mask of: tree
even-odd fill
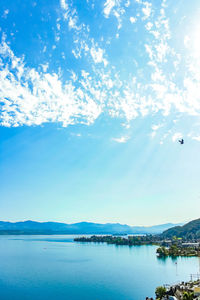
[[[193,300],[194,298],[194,293],[186,292],[184,292],[183,296],[183,300]]]
[[[159,256],[168,256],[168,251],[165,247],[161,246],[163,247],[159,247],[157,250],[158,255],[159,253]]]
[[[158,286],[160,287],[157,287],[155,292],[156,296],[156,299],[161,299],[165,296],[166,292],[166,288],[162,286]]]
[[[174,256],[178,256],[179,254],[179,250],[177,246],[176,245],[172,245],[169,249],[169,255]]]

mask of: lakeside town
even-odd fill
[[[171,285],[165,285],[157,287],[155,291],[156,298],[154,299],[159,300],[191,300],[193,299],[200,300],[200,274],[193,274],[199,279],[194,280],[192,279],[188,282],[181,282],[177,284]],[[152,298],[146,297],[146,300],[155,300]]]
[[[102,243],[113,244],[117,246],[126,246],[133,247],[131,246],[153,245],[157,245],[156,253],[158,258],[162,258],[169,257],[175,258],[179,256],[192,257],[196,256],[200,257],[200,239],[194,239],[183,237],[183,238],[174,236],[167,239],[161,235],[132,236],[114,236],[109,235],[105,236],[98,236],[94,235],[90,237],[81,237],[73,239],[77,242],[90,243]],[[172,285],[165,284],[162,286],[158,286],[155,291],[155,299],[160,300],[190,300],[195,299],[200,300],[200,274],[191,274],[191,279],[188,283],[183,281]],[[146,297],[146,300],[155,300],[152,298]]]
[[[161,234],[153,235],[120,235],[103,235],[101,236],[93,235],[89,237],[79,237],[74,239],[74,241],[84,243],[102,243],[113,244],[117,246],[127,246],[154,245],[158,246],[155,253],[159,259],[163,259],[170,257],[174,258],[182,256],[189,257],[200,257],[200,244],[199,229],[200,219],[189,222],[182,226],[178,226],[165,231]],[[163,286],[158,286],[155,290],[155,299],[160,300],[190,300],[195,299],[200,300],[200,274],[191,274],[190,282],[182,282],[170,285],[164,283]],[[146,300],[154,300],[154,298],[146,297]]]

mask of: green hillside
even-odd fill
[[[182,226],[176,226],[167,230],[166,230],[162,233],[162,237],[167,238],[171,238],[174,236],[179,237],[185,239],[200,239],[200,218],[195,220],[194,220]]]

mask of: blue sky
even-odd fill
[[[50,220],[68,222],[86,221],[103,222],[117,222],[135,225],[149,225],[170,222],[181,222],[199,217],[200,201],[199,179],[200,119],[200,8],[197,0],[189,1],[98,0],[69,1],[65,0],[39,1],[9,1],[2,0],[0,11],[0,186],[1,194],[0,203],[1,219],[14,221],[29,219],[44,221]],[[178,144],[178,139],[184,137],[185,145]]]

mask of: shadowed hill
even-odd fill
[[[171,238],[174,236],[187,239],[195,239],[200,238],[200,218],[195,220],[194,220],[182,226],[176,226],[167,230],[165,230],[162,234],[163,237],[166,238]]]

